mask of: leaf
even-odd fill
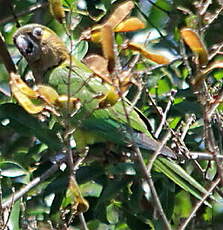
[[[91,197],[99,197],[102,191],[102,189],[103,187],[99,184],[93,181],[90,181],[84,184],[81,184],[80,187],[81,192],[84,197],[88,196]]]
[[[107,24],[111,26],[112,30],[113,29],[126,18],[131,11],[133,9],[134,5],[133,1],[128,0],[118,5],[108,19],[103,23],[95,26],[90,29],[83,32],[80,39],[83,40],[90,40],[93,42],[100,42],[102,38],[101,33],[101,28],[105,25]]]
[[[10,229],[16,230],[20,230],[20,226],[19,228],[20,222],[20,214],[21,204],[21,200],[16,201],[13,205],[12,208],[12,209],[10,213],[10,215],[9,222],[7,226],[10,226]]]
[[[9,161],[4,161],[0,162],[1,175],[7,177],[17,177],[25,175],[28,173],[22,166],[15,162]]]
[[[73,55],[77,58],[75,59],[82,60],[84,58],[87,53],[88,49],[88,43],[85,41],[82,41],[78,42],[76,45],[75,43],[75,48],[73,53],[71,54]]]
[[[31,114],[35,114],[39,113],[43,110],[44,106],[40,105],[35,105],[31,100],[31,98],[38,98],[39,94],[35,91],[30,88],[20,77],[20,76],[13,73],[11,73],[10,76],[10,86],[12,93],[12,95],[16,98],[19,103],[27,112]]]
[[[129,42],[127,46],[128,49],[139,52],[142,55],[148,59],[158,64],[169,64],[170,62],[170,60],[164,56],[160,55],[161,54],[152,53],[146,50],[143,46],[136,43],[130,42]]]
[[[154,165],[156,169],[160,170],[163,173],[168,177],[175,183],[186,191],[190,193],[198,199],[200,200],[202,198],[200,193],[199,192],[203,193],[207,193],[207,190],[202,186],[200,184],[178,165],[177,164],[163,158],[159,158],[161,159],[156,160]],[[209,207],[211,205],[206,202],[206,203]]]
[[[141,29],[144,29],[145,28],[145,24],[139,19],[135,17],[131,17],[123,21],[115,27],[114,32],[126,32],[133,31]]]
[[[60,0],[49,0],[49,5],[51,14],[55,17],[58,22],[62,24],[65,18],[65,14],[64,9],[62,5],[62,1]]]
[[[84,63],[99,77],[104,81],[111,85],[112,85],[112,80],[109,75],[108,68],[108,60],[107,60],[103,57],[99,55],[95,54],[90,54],[92,55],[88,55],[84,60]]]
[[[107,170],[108,175],[109,174],[122,175],[122,174],[129,175],[136,175],[136,170],[133,163],[129,163],[128,162],[124,163],[119,163],[115,165],[111,165]]]
[[[65,208],[69,206],[71,206],[72,212],[72,214],[77,214],[82,213],[87,211],[89,207],[89,205],[86,199],[83,197],[78,184],[77,183],[75,178],[73,177],[75,176],[71,176],[69,179],[69,184],[67,189],[66,194],[64,198],[62,203],[62,207]]]
[[[108,60],[108,64],[107,66],[109,73],[112,73],[114,69],[115,65],[115,57],[113,45],[113,33],[112,28],[110,24],[106,24],[102,27],[101,32],[101,37],[102,37],[101,41],[103,53],[103,56]]]
[[[134,5],[133,1],[127,1],[123,3],[122,3],[116,7],[112,14],[111,15],[105,23],[106,25],[106,23],[110,24],[112,28],[113,28],[123,21],[128,15],[131,11],[133,9]]]
[[[10,127],[14,129],[19,133],[21,133],[26,136],[35,136],[41,141],[47,145],[51,149],[57,152],[61,150],[61,143],[59,139],[55,133],[37,119],[32,116],[19,106],[15,104],[9,103],[7,103],[0,106],[0,120],[8,119],[9,121],[8,127]]]
[[[116,196],[120,191],[123,188],[129,183],[130,179],[124,178],[122,178],[118,180],[110,180],[108,183],[108,184],[103,191],[102,195],[101,196],[98,201],[97,206],[98,207],[105,202]]]
[[[106,208],[106,213],[107,219],[110,224],[117,224],[119,220],[119,216],[118,207],[113,203],[109,205]]]
[[[207,64],[208,62],[208,53],[207,49],[202,40],[198,34],[197,32],[190,28],[184,28],[180,30],[181,36],[186,44],[188,45],[193,52],[195,54],[198,56],[198,60],[200,65],[203,66]]]

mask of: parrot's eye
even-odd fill
[[[32,32],[32,35],[37,38],[39,38],[37,39],[41,38],[42,34],[43,33],[41,28],[37,27],[38,28],[34,28]]]

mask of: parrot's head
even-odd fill
[[[69,53],[65,45],[61,39],[54,32],[48,28],[42,25],[36,24],[28,24],[18,29],[14,35],[13,38],[15,44],[23,56],[24,56],[33,72],[35,78],[37,82],[44,81],[44,73],[50,69],[55,67],[61,64],[61,63],[69,58]]]

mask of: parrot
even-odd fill
[[[13,40],[15,45],[26,60],[34,76],[35,84],[44,84],[49,86],[56,90],[59,95],[66,95],[68,88],[68,82],[70,87],[70,96],[78,99],[80,105],[69,118],[70,127],[73,127],[73,135],[76,145],[77,150],[83,150],[85,147],[100,143],[112,143],[119,146],[129,148],[134,145],[145,151],[154,151],[159,147],[160,142],[154,139],[148,130],[147,126],[137,108],[130,109],[131,104],[124,95],[122,99],[117,100],[109,106],[100,107],[103,95],[107,95],[111,87],[108,83],[102,81],[99,77],[95,76],[89,68],[80,60],[74,57],[70,58],[71,56],[69,51],[62,39],[53,31],[48,27],[38,24],[29,24],[21,27],[14,33]],[[174,151],[165,145],[160,152],[163,156],[176,159],[176,155]],[[125,111],[129,111],[127,116]]]

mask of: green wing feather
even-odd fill
[[[103,82],[98,78],[93,76],[90,70],[86,68],[81,70],[80,65],[72,67],[70,85],[71,96],[74,97],[79,98],[82,106],[71,119],[71,123],[75,128],[74,137],[78,148],[82,148],[87,145],[99,142],[110,142],[122,145],[126,145],[135,142],[139,147],[150,150],[156,150],[159,145],[159,143],[153,139],[147,129],[146,125],[135,110],[131,108],[131,112],[128,112],[128,120],[126,114],[126,113],[131,107],[129,102],[125,99],[119,101],[114,105],[108,108],[99,109],[100,100],[99,100],[97,95],[106,94],[110,86]],[[65,62],[48,73],[48,83],[56,89],[59,94],[67,94],[68,87],[69,65]],[[164,147],[163,151],[163,155],[174,157],[174,152],[167,147]]]

